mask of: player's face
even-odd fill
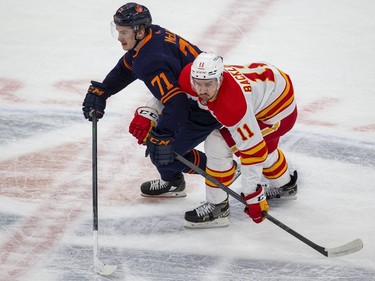
[[[122,45],[122,48],[126,51],[128,51],[132,49],[136,45],[135,34],[132,28],[128,26],[116,26],[116,29],[118,33],[118,42],[119,40]]]
[[[218,82],[216,78],[212,79],[202,80],[204,79],[198,79],[192,78],[193,85],[192,85],[194,90],[196,91],[200,98],[201,98],[205,101],[208,101],[215,97],[218,91]]]

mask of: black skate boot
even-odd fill
[[[191,211],[185,212],[185,228],[207,228],[224,227],[229,225],[229,221],[228,217],[230,213],[229,203],[228,196],[227,199],[222,202],[218,204],[215,204],[207,202]]]
[[[297,172],[298,171],[294,171],[290,181],[290,182],[281,187],[272,187],[268,185],[264,186],[265,188],[265,193],[267,197],[267,200],[274,199],[296,199],[297,190],[297,186],[296,182],[298,177]]]
[[[233,184],[236,181],[241,174],[241,165],[239,164],[234,160],[233,160],[235,168],[234,176],[232,182]]]
[[[170,182],[163,181],[162,179],[153,180],[146,182],[141,185],[141,190],[142,194],[140,195],[147,197],[184,197],[186,196],[185,189],[186,184],[183,176],[182,174],[179,178]]]

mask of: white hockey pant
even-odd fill
[[[207,161],[207,173],[215,177],[220,177],[220,172],[225,173],[233,168],[233,153],[228,145],[218,130],[214,130],[207,138],[204,145]],[[291,179],[288,170],[288,166],[284,155],[280,149],[276,149],[276,150],[268,154],[267,159],[262,163],[265,170],[276,170],[285,165],[284,172],[279,174],[277,177],[267,177],[271,186],[280,187],[288,183]],[[207,179],[206,182],[206,200],[211,203],[218,204],[225,200],[227,197],[227,193],[218,187],[213,187],[207,184]]]
[[[207,167],[206,171],[211,175],[217,178],[220,172],[229,171],[233,168],[233,154],[226,142],[218,130],[214,130],[206,139],[204,145],[205,152],[207,159]],[[227,193],[221,189],[217,187],[212,187],[208,185],[206,179],[206,200],[211,203],[218,204],[224,201],[227,197]]]

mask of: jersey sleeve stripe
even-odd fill
[[[132,70],[132,66],[131,66],[126,62],[125,55],[123,58],[123,62],[125,67],[130,70]]]
[[[179,94],[183,94],[186,92],[183,92],[180,88],[176,87],[174,88],[170,91],[166,93],[166,94],[162,96],[161,101],[164,104],[170,99],[176,95]]]
[[[241,151],[241,155],[240,160],[241,158],[241,164],[246,165],[251,165],[264,162],[268,156],[268,152],[266,144],[264,140],[263,140],[255,146],[249,149]]]
[[[278,98],[272,103],[264,109],[255,115],[258,120],[264,121],[272,118],[290,106],[294,101],[294,93],[292,84],[290,79],[288,75],[287,75],[281,71],[279,71],[284,78],[286,82],[285,88]]]
[[[261,130],[262,136],[264,137],[270,134],[275,132],[276,131],[277,131],[280,126],[280,122],[281,121],[277,122],[271,127],[268,127]]]
[[[222,127],[219,131],[222,136],[227,144],[230,148],[230,149],[238,158],[240,155],[240,153],[232,136],[227,127]]]

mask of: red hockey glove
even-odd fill
[[[250,216],[255,223],[259,223],[263,221],[264,219],[263,215],[262,214],[263,211],[267,212],[269,211],[269,207],[268,203],[266,199],[266,195],[264,194],[264,190],[262,186],[258,185],[257,189],[255,192],[245,196],[242,193],[241,195],[246,201],[247,207],[245,207],[244,212]]]
[[[152,108],[144,106],[143,106],[136,109],[133,120],[131,122],[129,128],[129,132],[138,140],[138,144],[141,144],[146,142],[148,138],[150,132],[153,127],[157,124],[158,120],[158,114],[156,110]]]

